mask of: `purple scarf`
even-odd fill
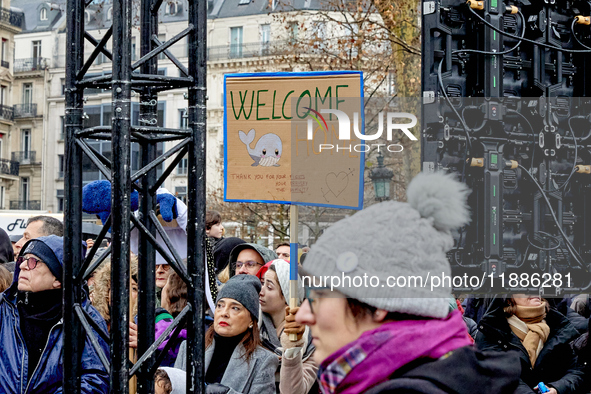
[[[318,372],[320,385],[325,394],[341,393],[346,394],[354,394],[364,392],[371,387],[386,380],[399,368],[419,358],[438,359],[451,351],[461,347],[471,345],[466,326],[459,311],[455,310],[444,319],[413,320],[397,321],[386,323],[374,330],[363,333],[359,339],[347,345],[336,352],[323,361]]]

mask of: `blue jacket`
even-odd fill
[[[63,372],[64,368],[63,355],[63,317],[51,330],[47,342],[35,371],[28,371],[28,354],[20,328],[20,318],[16,304],[17,282],[19,272],[18,267],[15,273],[15,280],[10,288],[0,295],[0,392],[8,394],[34,394],[63,393]],[[89,340],[87,335],[82,357],[81,393],[106,394],[109,390],[109,376]],[[96,309],[85,299],[82,307],[87,311],[106,333],[107,329],[105,322]],[[109,360],[109,346],[95,331],[94,334],[107,358]]]

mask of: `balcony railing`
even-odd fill
[[[0,8],[0,21],[4,23],[7,23],[13,26],[20,28],[22,28],[22,26],[24,18],[24,14],[22,13],[17,13],[5,8]]]
[[[208,55],[207,60],[216,61],[214,60],[235,59],[268,56],[272,55],[277,48],[287,43],[283,41],[276,41],[272,42],[262,42],[242,44],[234,44],[208,47],[207,52]]]
[[[9,62],[4,60],[1,60],[0,62],[0,66],[4,68],[9,68]]]
[[[20,163],[16,161],[12,161],[5,159],[0,159],[0,173],[8,175],[18,176],[19,174],[19,167]]]
[[[40,200],[29,200],[27,201],[20,200],[16,201],[10,201],[10,209],[15,210],[40,210],[41,208],[41,204]]]
[[[37,104],[35,103],[27,103],[23,104],[20,104],[14,105],[14,118],[35,117],[37,116]]]
[[[47,69],[49,65],[49,59],[38,57],[35,58],[15,59],[14,68],[14,73],[23,72],[27,72],[43,70]]]
[[[12,161],[14,161],[18,162],[22,165],[26,165],[28,164],[35,163],[36,161],[36,151],[21,151],[19,152],[12,152]]]
[[[0,118],[7,120],[13,121],[14,119],[14,111],[13,107],[4,105],[0,105]]]

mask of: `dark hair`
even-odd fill
[[[41,216],[36,216],[29,218],[27,222],[27,226],[32,223],[39,221],[44,223],[41,229],[45,236],[54,235],[58,236],[63,237],[64,233],[64,228],[63,223],[59,220],[53,217],[40,215]]]
[[[154,381],[157,386],[161,381],[162,383],[161,387],[162,387],[166,394],[170,394],[172,391],[172,384],[168,375],[165,370],[158,368],[154,376]]]
[[[253,328],[247,328],[246,334],[245,334],[240,343],[244,346],[246,351],[244,357],[246,361],[250,361],[252,355],[255,351],[261,344],[259,327],[258,326],[257,321],[251,313],[250,315],[253,322]],[[205,341],[206,349],[212,345],[214,337],[214,325],[212,324],[207,331],[205,337]]]
[[[347,298],[347,303],[348,309],[353,317],[357,320],[358,319],[373,315],[379,308],[371,306],[356,299],[351,298]],[[420,316],[396,312],[388,312],[384,320],[385,321],[393,321],[416,320],[423,320],[429,318]]]
[[[13,276],[7,268],[2,265],[0,265],[0,292],[4,292],[10,286],[13,279]]]
[[[275,247],[275,250],[278,250],[276,249],[282,246],[286,246],[290,247],[290,243],[286,242],[283,242],[279,244]]]
[[[168,278],[168,283],[167,294],[169,302],[169,311],[175,318],[184,308],[188,302],[188,298],[187,285],[185,282],[177,273],[173,271]]]
[[[205,220],[206,224],[206,230],[210,230],[214,224],[215,225],[221,223],[221,216],[219,212],[214,210],[212,211],[207,211]]]

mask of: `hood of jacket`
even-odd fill
[[[248,249],[252,249],[256,251],[262,258],[265,263],[274,260],[278,258],[277,254],[272,250],[260,245],[253,243],[246,243],[237,245],[233,248],[230,254],[229,260],[230,268],[230,277],[233,277],[235,274],[235,267],[238,255],[243,250]]]

